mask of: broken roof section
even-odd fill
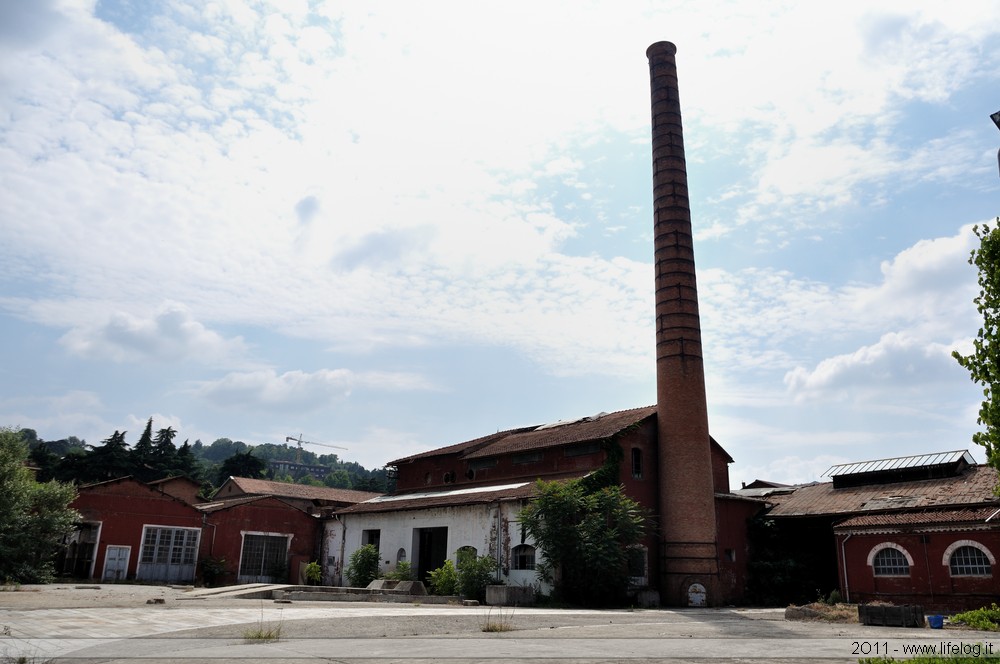
[[[419,459],[447,455],[456,455],[465,460],[546,448],[608,438],[639,422],[656,415],[656,406],[645,407],[595,415],[574,420],[507,430],[472,440],[391,461],[388,466],[398,466]]]
[[[833,478],[833,486],[837,488],[870,484],[882,484],[957,476],[968,467],[976,465],[975,460],[966,449],[953,451],[849,463],[832,466],[824,475]]]

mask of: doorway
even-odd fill
[[[447,547],[448,527],[434,527],[414,529],[414,556],[417,562],[417,579],[426,584],[430,572],[442,566],[447,558]]]

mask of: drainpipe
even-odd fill
[[[496,522],[497,532],[495,556],[496,556],[496,564],[495,579],[497,583],[500,583],[501,570],[502,564],[502,543],[503,539],[502,526],[502,513],[501,509],[502,503],[498,499],[497,506],[497,515]]]
[[[334,517],[341,526],[341,533],[340,554],[339,558],[340,564],[340,572],[337,576],[337,585],[343,585],[343,575],[344,559],[346,544],[346,526],[339,514],[334,514]]]
[[[848,574],[848,567],[845,548],[846,543],[853,535],[849,534],[841,540],[841,560],[844,571],[844,581],[845,601],[850,604],[850,592]]]
[[[209,522],[207,518],[207,513],[203,513],[203,525],[202,527],[203,531],[206,527],[210,527],[213,529],[212,536],[210,541],[209,550],[209,557],[214,557],[214,544],[217,525]]]

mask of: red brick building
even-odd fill
[[[830,575],[837,574],[833,584],[847,601],[862,603],[874,601],[923,605],[927,610],[956,611],[989,606],[1000,594],[1000,581],[996,568],[996,557],[1000,552],[1000,501],[994,492],[999,480],[995,468],[977,464],[966,450],[838,465],[826,472],[834,481],[794,487],[781,487],[750,491],[769,494],[766,499],[774,505],[767,517],[780,523],[791,537],[810,538],[817,553],[825,557]]]
[[[517,513],[534,494],[534,481],[576,478],[612,465],[627,494],[652,515],[647,534],[633,561],[633,589],[656,588],[661,570],[659,558],[661,530],[656,406],[652,406],[510,430],[399,459],[387,464],[396,478],[396,492],[337,511],[337,521],[328,524],[328,575],[340,584],[339,572],[352,552],[364,544],[376,544],[383,553],[386,570],[400,560],[409,560],[420,579],[460,548],[471,547],[479,553],[495,555],[507,584],[534,584],[533,564],[525,570],[523,562],[525,555],[534,560],[535,550],[517,526]],[[746,543],[746,523],[764,504],[729,493],[728,466],[732,458],[712,439],[712,476],[716,503],[714,528],[718,533],[718,545],[720,602],[733,603],[742,598],[749,552]],[[685,518],[673,513],[666,518]]]
[[[71,506],[81,513],[82,522],[68,543],[66,556],[62,564],[63,571],[78,577],[105,580],[119,580],[130,579],[174,583],[189,583],[195,580],[202,533],[202,514],[185,501],[155,487],[144,484],[132,478],[122,478],[96,484],[81,486]]]
[[[321,524],[316,516],[283,499],[271,496],[246,496],[197,505],[197,509],[204,515],[204,541],[201,552],[205,558],[218,562],[222,572],[211,582],[216,585],[239,583],[300,583],[304,564],[318,559],[318,547]]]

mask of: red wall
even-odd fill
[[[141,552],[143,524],[194,528],[201,527],[201,513],[177,498],[160,492],[132,479],[123,479],[80,488],[78,495],[71,505],[74,509],[78,510],[86,521],[101,521],[101,527],[92,577],[100,579],[104,568],[105,557],[108,545],[131,546],[128,568],[128,578],[134,578]]]
[[[836,537],[841,593],[855,603],[883,601],[899,604],[921,604],[926,610],[945,611],[961,611],[989,606],[1000,594],[1000,569],[993,564],[993,575],[988,577],[952,577],[948,565],[941,562],[948,546],[959,540],[972,540],[983,545],[996,557],[1000,556],[1000,531],[952,531],[931,533],[857,534],[847,535],[838,533]],[[871,549],[882,542],[894,542],[904,547],[913,559],[909,577],[875,577],[867,561]],[[845,585],[845,558],[847,577]]]
[[[319,520],[275,498],[263,498],[255,501],[208,513],[206,524],[203,532],[201,553],[202,557],[224,558],[226,574],[218,583],[223,584],[236,583],[239,567],[243,537],[242,533],[247,531],[280,534],[292,534],[289,552],[289,574],[288,583],[298,583],[298,571],[299,563],[318,560],[318,546],[321,534],[321,524]]]

